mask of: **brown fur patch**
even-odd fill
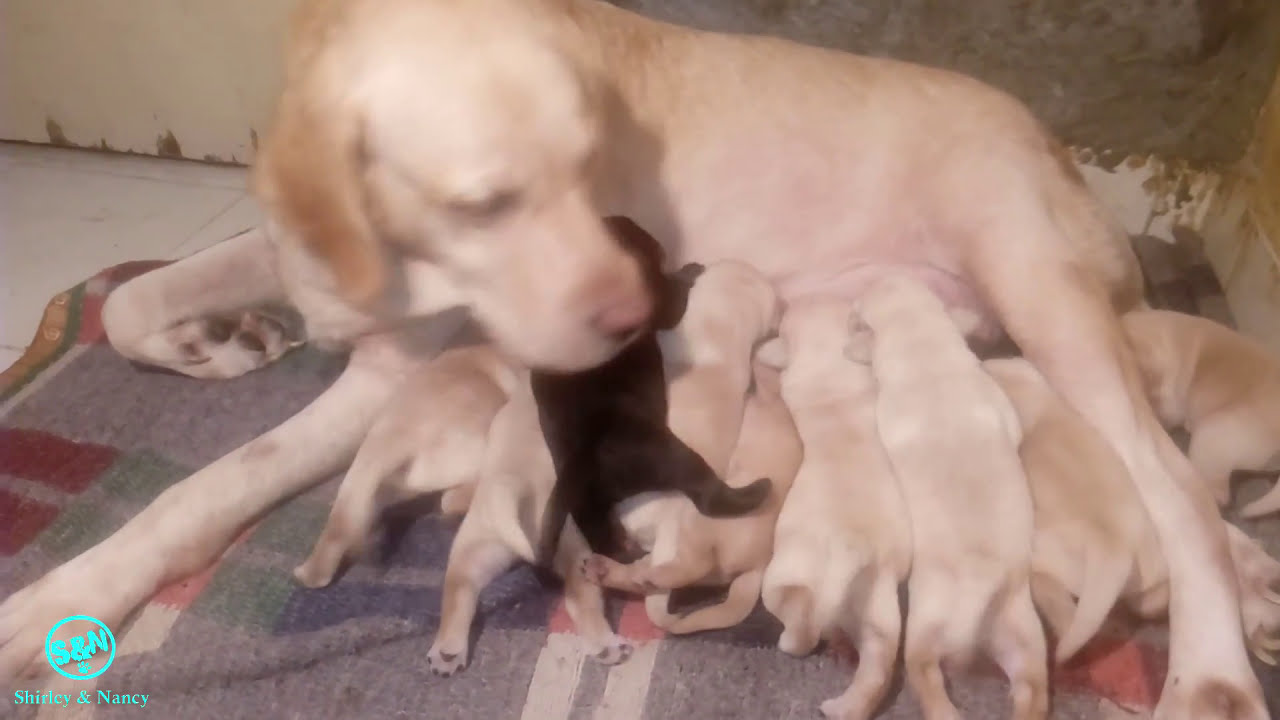
[[[360,181],[360,128],[346,116],[314,107],[321,99],[284,96],[280,102],[272,131],[264,141],[252,182],[264,203],[299,240],[329,267],[344,299],[356,305],[366,307],[380,295],[388,281],[384,255],[366,215]],[[307,93],[305,86],[298,92]]]

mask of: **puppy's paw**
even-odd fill
[[[598,662],[604,665],[617,665],[629,659],[634,651],[634,646],[624,638],[615,634],[610,634],[603,642],[589,645],[590,655]]]
[[[428,651],[428,664],[433,675],[447,678],[466,668],[468,661],[468,650],[465,646],[461,648],[447,648],[442,645],[436,644]]]
[[[797,657],[807,656],[814,651],[819,641],[817,634],[812,632],[806,624],[800,627],[787,626],[780,636],[778,642],[779,649],[785,653]]]
[[[312,589],[318,589],[328,586],[332,582],[334,573],[323,568],[319,567],[319,563],[315,562],[313,558],[309,559],[296,567],[293,571],[293,575],[298,582],[305,587]]]
[[[822,702],[819,708],[823,716],[828,720],[852,720],[857,717],[854,709],[844,696],[839,696]]]
[[[584,555],[579,564],[579,572],[582,577],[594,585],[604,586],[614,562],[605,556],[595,554]]]

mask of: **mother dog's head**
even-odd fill
[[[279,243],[312,257],[321,270],[311,282],[352,311],[389,320],[398,312],[387,300],[396,270],[409,262],[433,264],[501,346],[532,367],[579,370],[607,360],[647,321],[652,304],[635,261],[609,236],[593,194],[592,175],[605,137],[600,87],[590,62],[562,38],[573,29],[568,14],[546,12],[554,0],[513,2],[509,0],[314,0],[300,9],[287,50],[286,79],[272,129],[260,150],[254,180]]]

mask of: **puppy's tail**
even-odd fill
[[[1055,661],[1060,664],[1068,660],[1096,635],[1110,613],[1131,577],[1134,565],[1133,555],[1096,552],[1089,559],[1087,573],[1074,616],[1058,641],[1055,653]]]
[[[769,478],[758,478],[749,484],[741,487],[734,487],[719,481],[707,484],[704,488],[704,492],[690,496],[699,512],[709,517],[736,517],[750,513],[761,507],[770,494],[772,482]]]

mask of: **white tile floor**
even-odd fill
[[[247,170],[183,162],[0,143],[0,370],[18,358],[33,335],[49,298],[108,266],[130,260],[180,258],[259,223],[260,214],[246,187]]]

